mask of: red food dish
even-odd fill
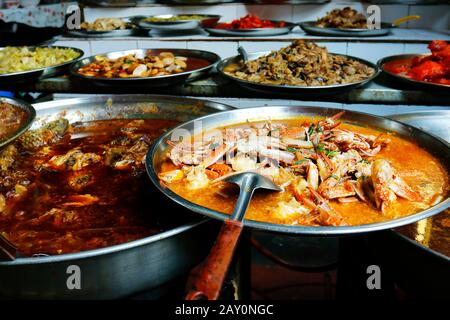
[[[283,21],[274,21],[262,19],[255,15],[250,14],[238,19],[234,20],[230,23],[220,23],[215,26],[216,29],[247,29],[268,28],[281,28],[286,26],[286,23]]]
[[[414,80],[446,85],[450,85],[450,44],[442,40],[435,40],[430,43],[428,47],[431,51],[431,55],[419,56],[413,58],[397,60],[385,63],[383,67],[386,71],[407,77]]]

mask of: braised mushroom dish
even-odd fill
[[[329,28],[352,29],[367,29],[367,20],[365,15],[349,7],[346,7],[342,9],[335,9],[328,13],[324,17],[317,19],[316,26],[324,28]]]
[[[63,254],[109,246],[143,238],[164,231],[163,226],[155,222],[155,217],[149,218],[147,196],[142,190],[148,190],[145,184],[147,182],[143,161],[152,141],[170,127],[175,125],[177,121],[156,119],[134,120],[101,120],[70,125],[65,118],[50,122],[38,129],[28,131],[15,142],[0,151],[0,233],[16,246],[22,255],[29,256],[36,254]]]
[[[314,43],[301,40],[296,40],[289,46],[254,60],[241,64],[232,64],[226,67],[224,71],[227,75],[251,82],[276,85],[305,86],[324,86],[359,82],[371,77],[375,74],[375,69],[360,62],[343,56],[329,53],[325,47],[318,46]]]
[[[222,181],[227,175],[253,170],[271,179],[284,190],[278,193],[256,193],[253,198],[246,216],[248,219],[280,224],[314,226],[334,226],[357,225],[379,222],[414,214],[440,202],[448,191],[448,173],[440,162],[433,156],[413,142],[405,140],[392,133],[381,132],[374,129],[340,122],[343,111],[329,118],[305,117],[274,121],[252,122],[220,128],[182,141],[167,141],[170,147],[159,171],[160,182],[182,197],[196,204],[224,213],[231,213],[238,195],[237,187]]]

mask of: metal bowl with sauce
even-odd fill
[[[107,247],[74,253],[46,256],[17,257],[14,261],[0,261],[0,297],[38,299],[108,299],[125,297],[146,290],[157,288],[186,273],[205,256],[211,243],[203,236],[214,229],[206,219],[201,219],[161,198],[158,192],[149,184],[148,190],[143,190],[146,200],[149,204],[147,214],[157,219],[158,215],[172,220],[174,226],[159,233],[137,240]],[[138,95],[100,96],[53,101],[35,104],[37,116],[32,128],[39,128],[50,121],[63,117],[71,123],[98,120],[121,119],[168,119],[180,121],[186,121],[195,117],[230,109],[227,105],[203,100],[160,96]],[[81,290],[72,290],[67,286],[68,272],[74,268],[81,271]]]
[[[96,84],[103,85],[128,85],[143,84],[154,87],[168,86],[180,82],[193,80],[208,74],[220,59],[218,55],[214,53],[206,51],[187,49],[135,49],[131,50],[112,52],[97,55],[82,59],[76,63],[72,64],[70,70],[72,75],[84,81],[89,81]],[[143,57],[147,54],[158,54],[162,52],[170,52],[177,56],[182,56],[188,58],[187,63],[188,67],[186,71],[168,75],[152,77],[112,78],[89,76],[82,75],[77,70],[96,61],[96,56],[103,56],[109,59],[116,59],[131,54],[135,54],[139,57]]]
[[[30,127],[36,116],[36,112],[33,106],[26,102],[18,99],[9,98],[5,97],[0,97],[0,108],[2,104],[6,104],[12,107],[12,111],[16,110],[20,119],[16,119],[15,125],[10,128],[6,128],[6,132],[2,133],[3,130],[0,130],[0,149],[8,144],[17,138],[21,135]],[[5,122],[8,120],[0,118],[0,122]],[[1,110],[0,113],[1,116]]]
[[[337,109],[297,106],[284,107],[268,107],[248,108],[228,111],[206,116],[183,124],[173,129],[161,137],[154,143],[147,156],[146,163],[147,171],[152,181],[160,191],[173,201],[195,212],[208,217],[220,220],[228,219],[229,215],[189,201],[177,194],[169,188],[162,186],[158,177],[158,171],[166,158],[166,152],[168,148],[167,141],[174,130],[186,130],[192,134],[200,122],[204,131],[244,123],[249,120],[254,121],[271,119],[278,120],[293,118],[297,116],[328,117],[342,111]],[[348,226],[318,226],[288,225],[252,220],[245,220],[245,225],[253,229],[288,234],[319,236],[339,236],[385,230],[409,224],[434,215],[450,207],[450,194],[448,189],[443,195],[440,202],[426,209],[413,214],[380,222]],[[450,145],[442,140],[413,127],[382,117],[347,110],[342,119],[346,123],[372,128],[386,132],[392,132],[404,139],[415,142],[422,148],[438,159],[446,170],[450,173]]]

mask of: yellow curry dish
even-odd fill
[[[306,117],[278,120],[251,122],[220,128],[210,132],[206,131],[201,136],[179,142],[167,141],[170,146],[158,172],[160,183],[188,201],[224,213],[231,213],[238,195],[238,187],[223,181],[225,176],[246,171],[257,172],[273,180],[284,191],[276,193],[257,192],[254,196],[246,215],[247,219],[278,224],[312,226],[351,226],[381,222],[410,215],[426,209],[442,201],[449,188],[448,173],[439,160],[413,142],[406,140],[393,133],[382,132],[375,129],[344,123],[339,120],[343,112],[328,118]]]

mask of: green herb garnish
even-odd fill
[[[332,173],[330,177],[336,180],[339,180],[339,177],[337,175],[333,174]]]
[[[329,157],[333,157],[339,154],[339,151],[331,150],[327,150],[326,152],[326,156]]]
[[[294,153],[298,151],[300,150],[292,147],[288,147],[287,146],[286,151],[293,153]]]
[[[311,124],[311,125],[308,130],[308,135],[312,135],[312,133],[313,133],[315,128],[315,124]]]
[[[325,150],[324,144],[318,144],[316,147],[317,151],[322,152],[326,152],[326,148]]]
[[[299,165],[306,161],[309,161],[306,159],[302,159],[294,162],[295,165]]]

